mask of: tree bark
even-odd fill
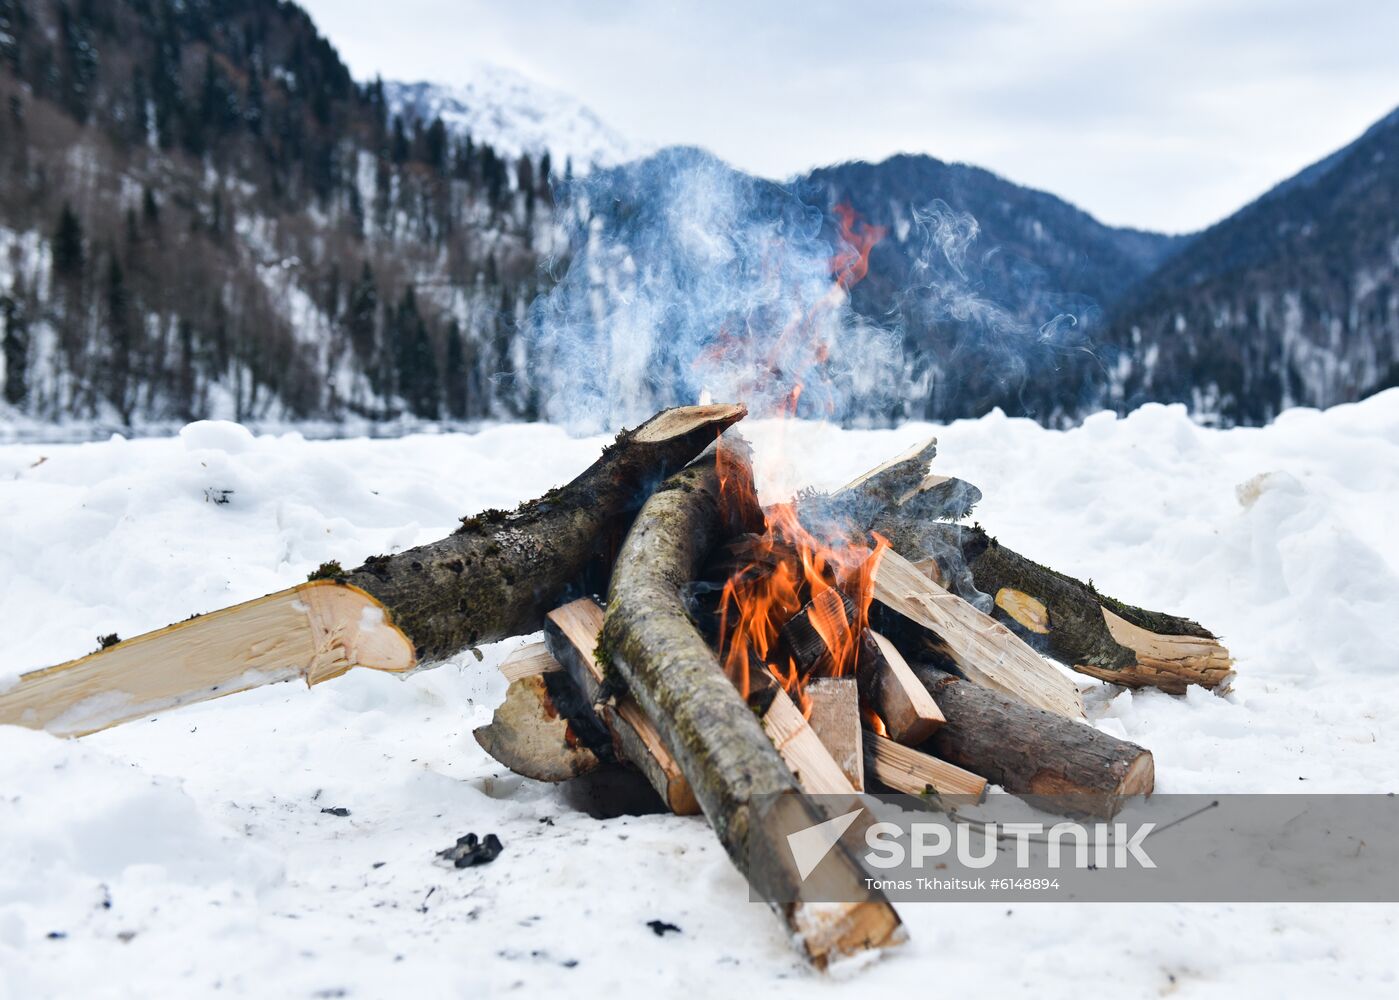
[[[1150,794],[1154,783],[1154,760],[1149,750],[986,688],[971,683],[924,664],[914,663],[911,668],[935,699],[948,721],[920,748],[937,757],[970,770],[1050,811],[1107,818],[1116,814],[1128,796]]]
[[[892,945],[904,937],[900,921],[883,894],[866,889],[859,866],[843,847],[832,850],[818,869],[837,882],[835,898],[859,899],[852,904],[808,904],[785,839],[774,828],[772,808],[787,817],[786,831],[822,823],[825,817],[800,791],[792,773],[690,619],[681,593],[726,528],[721,518],[721,482],[714,453],[708,453],[669,479],[642,507],[614,566],[600,650],[656,727],[686,777],[704,813],[736,867],[779,909],[811,962],[821,968],[832,958]],[[747,458],[736,442],[723,441],[726,488],[733,489],[735,476],[752,480]]]
[[[437,661],[473,646],[540,629],[546,612],[562,603],[595,562],[604,567],[650,489],[693,458],[747,411],[740,405],[718,404],[665,410],[635,430],[623,433],[589,469],[565,486],[508,512],[490,511],[465,519],[456,533],[444,539],[389,556],[374,557],[344,578],[379,600],[414,645],[419,662]]]

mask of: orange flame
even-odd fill
[[[867,275],[869,267],[869,255],[873,248],[887,233],[887,227],[869,225],[860,220],[850,205],[842,203],[835,206],[834,211],[838,218],[841,239],[845,247],[831,259],[830,268],[841,287],[848,290]],[[860,231],[856,231],[857,220],[860,224]]]
[[[781,640],[781,628],[809,603],[808,621],[827,651],[807,672],[838,676],[854,672],[872,598],[874,572],[888,542],[876,534],[872,544],[843,539],[832,542],[817,537],[800,523],[795,503],[780,503],[767,509],[765,530],[747,547],[746,562],[725,582],[720,605],[721,658],[726,671],[746,698],[756,686],[752,670],[767,670],[797,701],[805,713],[809,706],[803,690],[808,677]],[[829,262],[834,281],[832,292],[814,306],[810,315],[784,330],[778,342],[782,350],[803,339],[819,311],[837,307],[845,292],[868,273],[870,251],[885,234],[884,227],[864,225],[848,205],[835,206],[843,246]],[[758,507],[750,481],[730,474],[726,450],[721,439],[717,460],[721,482],[721,502],[729,513]],[[779,411],[782,417],[795,417],[803,386],[798,379],[785,391]],[[811,361],[818,365],[827,359],[828,346],[816,340],[810,346]],[[760,377],[778,373],[777,353]],[[841,593],[852,603],[856,613],[849,617]]]

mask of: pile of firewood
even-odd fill
[[[1195,622],[1125,605],[1008,549],[976,527],[960,524],[981,494],[969,483],[929,474],[933,443],[886,463],[833,494],[805,494],[778,509],[758,507],[746,445],[730,427],[746,414],[740,405],[707,405],[667,410],[619,439],[578,479],[510,512],[484,511],[438,542],[370,560],[352,572],[328,564],[306,584],[112,645],[79,660],[27,674],[0,696],[0,720],[76,736],[195,701],[297,676],[315,684],[360,666],[403,673],[492,641],[543,631],[544,639],[515,651],[501,666],[509,684],[505,700],[475,738],[496,760],[523,776],[559,783],[607,766],[636,769],[675,814],[703,813],[735,864],[750,875],[751,858],[783,855],[753,813],[761,796],[796,795],[814,824],[826,817],[806,796],[880,791],[980,796],[988,785],[1095,817],[1111,817],[1127,797],[1152,791],[1152,754],[1086,725],[1079,688],[1047,656],[1093,678],[1180,693],[1191,683],[1222,691],[1231,673],[1228,651]],[[848,852],[834,862],[860,903],[805,905],[796,875],[777,909],[814,966],[903,940],[900,920],[884,896],[864,888],[860,866]]]

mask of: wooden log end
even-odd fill
[[[913,795],[923,795],[930,791],[940,795],[968,796],[979,800],[984,793],[988,783],[985,778],[970,771],[927,754],[904,746],[878,734],[867,733],[865,741],[866,763],[869,773],[881,783],[897,791]]]
[[[906,660],[892,642],[884,636],[867,628],[861,638],[859,673],[865,702],[880,718],[889,737],[902,744],[915,745],[926,740],[945,722],[943,714],[932,697],[910,668]]]
[[[79,736],[177,707],[221,697],[262,685],[300,678],[312,685],[336,677],[357,666],[396,673],[412,670],[417,664],[414,647],[378,600],[358,587],[332,580],[317,580],[200,616],[122,641],[82,658],[23,674],[15,685],[0,693],[0,723],[43,729],[60,736]]]
[[[1192,683],[1221,694],[1228,692],[1234,674],[1232,658],[1227,648],[1216,639],[1187,635],[1165,635],[1151,632],[1129,622],[1105,607],[1102,613],[1113,640],[1134,652],[1136,664],[1117,669],[1081,664],[1074,664],[1074,670],[1102,680],[1134,688],[1151,686],[1173,694],[1183,694]]]
[[[907,941],[907,933],[892,906],[882,899],[857,902],[793,903],[788,919],[798,946],[817,969],[826,970],[836,963],[901,945]]]
[[[713,428],[715,436],[747,415],[747,408],[743,404],[717,403],[671,408],[658,414],[638,427],[630,438],[637,443],[654,443],[684,436],[696,431]]]
[[[536,780],[555,783],[572,779],[595,770],[601,762],[596,754],[581,742],[573,732],[569,721],[559,710],[552,699],[545,674],[536,674],[519,678],[510,684],[505,701],[495,710],[492,722],[475,730],[473,734],[478,744],[493,758],[513,772]]]

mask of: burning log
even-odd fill
[[[859,697],[856,679],[846,677],[822,677],[813,679],[805,688],[810,708],[808,721],[811,731],[815,733],[845,777],[853,791],[864,791],[864,759]]]
[[[473,734],[480,746],[511,771],[540,781],[561,782],[592,772],[611,756],[607,734],[588,706],[584,704],[570,680],[542,643],[534,643],[517,651],[501,665],[501,671],[510,681],[505,701],[496,709],[491,724],[477,728]],[[584,720],[575,724],[575,716]]]
[[[1233,662],[1227,649],[1208,631],[1194,621],[1126,605],[1073,578],[1036,563],[996,541],[977,526],[925,523],[896,532],[898,549],[911,559],[925,558],[936,564],[944,579],[955,574],[954,564],[967,567],[976,590],[994,596],[996,617],[1010,625],[1031,644],[1083,674],[1128,687],[1152,686],[1180,695],[1192,683],[1213,690],[1227,690]]]
[[[591,467],[567,485],[510,512],[490,511],[464,520],[461,529],[445,539],[390,556],[375,556],[348,574],[329,563],[318,575],[324,578],[142,635],[73,661],[29,673],[0,695],[0,722],[42,728],[59,735],[78,736],[156,712],[298,677],[314,685],[359,666],[397,673],[456,654],[466,648],[539,629],[545,612],[592,568],[605,578],[606,562],[650,487],[694,457],[746,412],[740,405],[709,405],[669,409],[617,439]]]
[[[832,670],[833,662],[832,646],[840,644],[834,638],[848,632],[857,620],[857,610],[853,601],[836,589],[830,588],[819,593],[788,621],[780,630],[780,636],[784,647],[800,674],[807,675]]]
[[[564,668],[584,700],[598,709],[615,745],[616,757],[630,763],[643,773],[666,805],[677,815],[693,815],[700,811],[693,792],[654,726],[629,695],[622,693],[614,701],[606,694],[604,673],[597,657],[598,640],[604,623],[604,612],[592,598],[581,598],[548,613],[545,623],[546,646]]]
[[[932,667],[915,663],[912,668],[942,709],[948,721],[922,748],[948,761],[973,770],[1013,794],[1042,800],[1041,805],[1054,811],[1108,818],[1116,814],[1127,797],[1151,794],[1154,782],[1153,754],[1143,748],[988,689],[961,680]]]
[[[778,907],[811,962],[821,968],[836,957],[892,946],[905,937],[899,918],[882,894],[865,886],[861,868],[840,844],[821,864],[842,890],[836,895],[861,902],[840,904],[803,902],[805,892],[785,842],[762,817],[763,801],[782,801],[808,826],[825,821],[822,813],[799,793],[795,779],[738,690],[721,669],[716,655],[694,628],[681,594],[726,526],[721,524],[720,490],[752,485],[747,457],[734,442],[722,442],[723,488],[714,455],[705,455],[669,480],[643,505],[615,563],[601,644],[604,663],[615,669],[657,729],[688,780],[706,816],[733,862],[752,881],[758,879],[769,898],[798,900]]]
[[[931,792],[941,795],[971,796],[979,801],[988,783],[986,779],[963,768],[902,745],[875,733],[867,733],[865,740],[865,761],[870,774],[880,783],[895,791],[920,796]]]
[[[892,642],[869,628],[862,633],[859,670],[860,696],[865,705],[880,718],[888,737],[901,744],[915,745],[927,739],[945,720],[937,705]]]
[[[1030,704],[1072,719],[1084,717],[1082,699],[1075,685],[1007,628],[959,597],[943,589],[895,551],[885,551],[874,573],[875,600],[922,628],[934,632],[944,651],[964,676],[980,685],[1000,690]]]

